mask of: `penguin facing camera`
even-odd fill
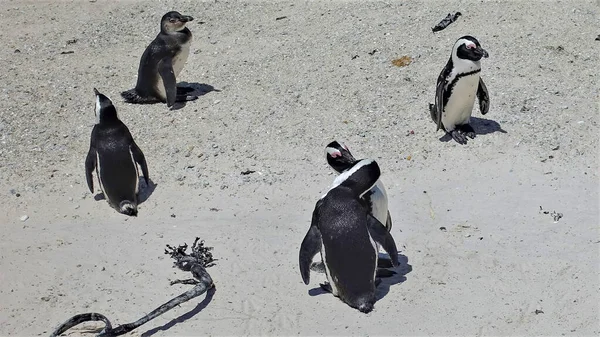
[[[194,100],[199,97],[189,94],[195,90],[187,87],[177,87],[177,78],[184,66],[189,55],[192,33],[186,26],[188,22],[192,21],[194,17],[182,15],[174,10],[165,14],[161,19],[160,32],[145,50],[141,58],[139,65],[137,81],[135,88],[122,92],[121,95],[127,103],[142,104],[163,102],[172,110],[175,103]]]
[[[146,184],[149,185],[149,178],[147,165],[144,155],[135,142],[128,128],[118,117],[116,109],[111,100],[94,88],[96,99],[95,109],[96,123],[92,130],[89,150],[85,162],[86,179],[90,192],[94,194],[93,183],[93,171],[96,171],[100,188],[111,206],[121,213],[132,216],[137,216],[138,195],[139,189],[139,178],[138,163],[141,167]]]
[[[458,144],[467,144],[467,138],[475,138],[475,131],[469,124],[476,96],[479,102],[480,111],[484,116],[489,110],[490,101],[487,88],[480,76],[481,68],[480,59],[489,57],[487,51],[482,48],[478,40],[471,36],[463,36],[456,41],[453,47],[450,58],[438,77],[436,89],[435,104],[429,104],[430,116],[437,125],[437,130],[442,129],[448,133]]]
[[[320,286],[352,307],[366,313],[372,311],[375,303],[375,288],[381,281],[376,277],[378,250],[376,242],[380,244],[389,255],[394,266],[398,266],[398,255],[395,243],[390,234],[380,222],[370,214],[361,197],[375,185],[380,176],[380,168],[374,160],[364,159],[355,164],[352,168],[337,176],[331,188],[316,204],[310,227],[300,247],[299,258],[300,273],[305,284],[310,284],[310,268],[313,257],[320,251],[328,281]]]

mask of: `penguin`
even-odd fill
[[[362,197],[368,206],[370,213],[378,220],[383,223],[388,231],[391,231],[392,227],[391,217],[388,208],[388,200],[386,190],[381,180],[378,180],[374,187]],[[333,170],[339,174],[349,169],[360,161],[355,159],[345,144],[337,141],[333,141],[326,146],[326,158],[328,163]]]
[[[321,288],[331,293],[352,307],[364,313],[372,312],[375,301],[375,289],[381,280],[376,277],[378,251],[376,242],[382,245],[389,255],[394,266],[398,266],[398,255],[395,243],[390,234],[380,222],[370,214],[361,197],[375,185],[380,176],[380,169],[375,160],[365,159],[360,161],[351,168],[336,177],[330,190],[316,203],[310,227],[301,244],[299,255],[300,272],[304,283],[310,284],[310,268],[313,257],[320,251],[324,265],[328,282],[321,284]]]
[[[182,15],[174,10],[165,14],[161,20],[160,32],[145,50],[141,58],[138,71],[137,83],[135,88],[122,92],[121,95],[126,102],[139,104],[163,102],[171,109],[176,102],[191,101],[199,97],[188,94],[194,90],[190,88],[178,87],[176,79],[188,58],[192,36],[191,31],[186,27],[186,23],[192,21],[194,17]]]
[[[92,130],[89,150],[85,162],[86,179],[90,192],[94,194],[93,183],[93,173],[95,169],[99,183],[100,188],[111,206],[121,213],[130,216],[137,216],[137,200],[139,189],[139,173],[137,164],[141,167],[146,184],[149,185],[149,177],[147,165],[144,154],[136,144],[128,128],[118,117],[116,109],[110,99],[94,88],[96,101],[95,105],[96,123]]]
[[[475,137],[475,131],[469,124],[476,95],[478,99],[480,110],[483,116],[488,113],[490,104],[488,91],[484,82],[480,76],[481,68],[480,60],[489,56],[486,50],[482,48],[478,40],[471,36],[463,36],[456,41],[453,47],[450,58],[438,77],[436,89],[435,104],[429,104],[431,117],[437,125],[437,130],[444,129],[458,144],[467,144],[466,136],[472,139]]]

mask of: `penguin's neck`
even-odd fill
[[[99,115],[99,119],[97,124],[114,124],[119,122],[119,120],[118,115],[114,106],[110,106],[112,107],[106,107],[101,110]]]

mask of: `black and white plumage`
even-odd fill
[[[111,206],[121,213],[133,216],[137,215],[137,201],[139,189],[139,180],[138,163],[141,167],[146,184],[150,183],[147,165],[144,155],[135,142],[128,128],[118,117],[116,109],[109,98],[99,92],[94,88],[96,99],[96,122],[91,134],[90,146],[85,163],[86,179],[90,192],[94,193],[93,184],[93,171],[95,171],[102,191]]]
[[[392,225],[391,217],[388,208],[388,199],[385,187],[381,180],[379,179],[372,189],[363,195],[362,199],[364,200],[372,215],[383,224],[384,224],[388,231],[391,231]],[[360,161],[355,159],[345,144],[337,141],[333,141],[326,146],[326,159],[331,168],[339,174],[351,168]]]
[[[350,169],[337,176],[330,190],[317,202],[312,217],[311,225],[300,247],[299,264],[301,275],[305,284],[310,283],[310,268],[313,257],[320,251],[329,283],[321,284],[322,288],[330,292],[352,307],[366,313],[372,311],[375,301],[375,289],[379,281],[376,277],[378,252],[376,242],[382,245],[389,255],[394,266],[398,266],[398,257],[396,245],[390,234],[380,222],[370,214],[361,199],[362,195],[370,190],[380,177],[380,168],[374,160],[365,159],[360,161]]]
[[[468,138],[475,138],[475,131],[469,124],[476,96],[478,99],[481,113],[485,115],[489,110],[489,95],[486,87],[480,76],[481,66],[480,59],[489,57],[487,51],[483,49],[477,39],[471,36],[463,36],[456,41],[449,60],[438,77],[436,89],[435,104],[429,104],[431,117],[437,125],[437,130],[443,129],[452,136],[455,141],[461,144],[466,144]]]
[[[194,90],[191,88],[177,87],[177,78],[184,66],[189,55],[192,33],[185,25],[194,19],[190,16],[185,16],[175,11],[171,11],[163,16],[161,20],[161,31],[145,50],[141,58],[138,71],[137,83],[135,88],[121,93],[126,102],[139,104],[163,102],[171,109],[176,102],[195,100],[197,96],[188,94]]]

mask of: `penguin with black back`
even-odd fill
[[[144,155],[135,142],[128,128],[118,117],[116,109],[110,99],[94,88],[96,99],[95,109],[96,123],[92,130],[89,150],[85,162],[85,168],[87,184],[91,193],[94,193],[93,182],[93,172],[96,171],[100,187],[109,204],[123,215],[137,216],[138,211],[139,173],[137,165],[141,166],[146,184],[150,184],[147,165]]]
[[[437,130],[444,129],[458,144],[467,144],[467,138],[475,138],[475,131],[469,124],[476,96],[477,97],[482,115],[488,114],[490,103],[487,87],[480,76],[481,68],[481,59],[489,57],[487,51],[482,48],[478,40],[471,36],[463,36],[456,41],[453,47],[450,58],[438,77],[436,89],[435,104],[429,104],[430,116],[437,125]]]
[[[373,187],[379,178],[380,170],[376,161],[364,159],[337,177],[329,191],[318,201],[314,210],[310,227],[300,247],[299,258],[300,273],[305,284],[310,283],[310,268],[313,257],[320,251],[329,283],[321,284],[321,288],[332,293],[350,306],[366,313],[372,311],[376,300],[375,289],[381,280],[376,278],[378,251],[376,242],[382,245],[389,255],[394,266],[398,265],[397,249],[394,241],[390,234],[380,222],[370,214],[361,197]]]
[[[192,37],[191,31],[186,27],[186,23],[192,21],[194,17],[182,15],[174,10],[165,14],[161,19],[160,32],[152,42],[145,50],[141,58],[139,65],[136,88],[122,92],[121,95],[127,103],[142,104],[164,102],[171,110],[176,102],[193,101],[199,97],[190,94],[194,89],[185,87],[177,87],[177,78],[186,63],[189,54]]]

